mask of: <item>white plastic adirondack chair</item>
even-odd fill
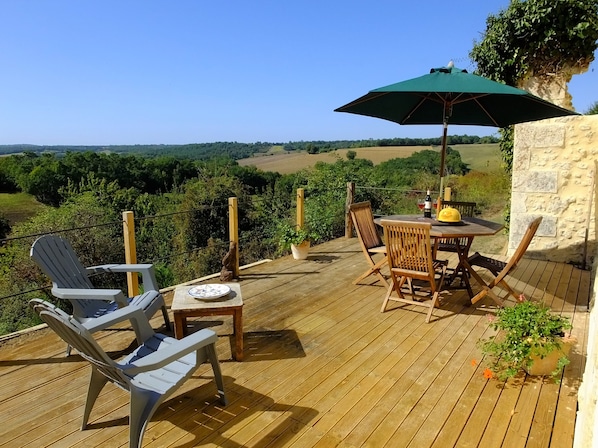
[[[226,406],[223,380],[215,348],[217,337],[214,331],[206,328],[179,340],[154,332],[142,310],[134,306],[129,306],[99,318],[109,325],[128,319],[136,322],[143,340],[142,344],[130,354],[117,361],[111,359],[92,337],[89,331],[76,320],[55,306],[40,299],[32,299],[30,305],[42,319],[65,341],[80,352],[81,356],[91,363],[92,371],[83,418],[82,430],[86,429],[93,406],[103,387],[110,382],[123,389],[130,392],[130,448],[142,447],[143,435],[148,423],[158,406],[182,384],[206,360],[210,360],[221,403]]]
[[[108,328],[104,325],[99,325],[95,320],[99,317],[112,312],[123,306],[135,305],[142,309],[149,320],[161,308],[167,331],[171,328],[164,297],[160,294],[152,264],[111,264],[95,266],[86,268],[82,265],[69,242],[60,236],[52,235],[44,235],[36,240],[31,247],[30,256],[45,274],[49,276],[53,284],[52,293],[57,298],[69,300],[72,305],[74,318],[92,332]],[[144,293],[132,298],[127,298],[120,289],[96,289],[88,277],[88,273],[108,273],[138,272],[142,274]],[[138,342],[141,342],[139,332],[133,323]],[[67,348],[67,356],[71,349]]]

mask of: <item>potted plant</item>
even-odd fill
[[[549,375],[556,377],[569,362],[568,353],[575,340],[564,332],[573,328],[568,318],[552,313],[549,307],[542,303],[528,300],[522,294],[515,306],[500,308],[495,315],[490,317],[490,326],[499,332],[494,338],[479,341],[482,351],[486,358],[488,367],[483,374],[488,378],[496,376],[500,381],[512,377],[522,370],[533,375]]]
[[[285,250],[291,249],[294,259],[305,259],[307,258],[310,245],[310,240],[312,236],[309,230],[305,227],[300,227],[286,223],[282,223],[278,229],[278,234],[280,246]]]

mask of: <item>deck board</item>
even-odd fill
[[[232,320],[229,316],[190,319],[190,332],[209,325],[220,335],[217,345],[229,403],[225,408],[219,405],[209,366],[205,365],[160,407],[149,424],[143,441],[146,447],[212,446],[217,447],[440,447],[571,447],[575,422],[577,394],[585,361],[588,319],[586,310],[590,291],[590,273],[562,263],[523,259],[509,282],[519,293],[544,302],[573,319],[575,335],[579,341],[561,384],[522,375],[505,383],[484,379],[478,340],[493,334],[485,317],[495,306],[488,297],[471,307],[463,290],[453,290],[443,295],[442,308],[434,311],[431,324],[424,324],[424,308],[401,304],[381,314],[380,309],[385,290],[372,276],[358,286],[351,283],[367,268],[357,240],[341,238],[313,248],[307,261],[296,261],[287,257],[242,270],[240,281],[244,299],[245,361],[232,362]],[[65,357],[65,344],[46,328],[0,344],[0,419],[0,446],[121,447],[128,445],[128,394],[109,385],[99,396],[87,431],[79,431],[88,382],[89,366],[78,356]],[[119,328],[96,333],[99,343],[114,356],[130,348],[135,338],[131,329]],[[159,315],[151,321],[154,328],[162,328]],[[455,254],[445,255],[455,264]],[[164,294],[168,304],[171,294]]]

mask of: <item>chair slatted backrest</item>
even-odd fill
[[[108,378],[126,390],[130,390],[129,380],[118,366],[97,343],[92,337],[89,331],[63,311],[49,303],[39,299],[35,299],[29,302],[33,309],[48,326],[66,342],[71,346],[78,350],[82,357],[91,363]]]
[[[472,240],[468,238],[437,238],[437,249],[452,252],[456,252],[456,244],[458,243],[462,248],[466,248],[467,251]],[[449,207],[457,209],[462,217],[474,217],[475,209],[477,204],[474,202],[446,201],[442,201],[442,208]]]
[[[81,263],[68,240],[56,235],[44,235],[36,240],[33,244],[30,251],[30,255],[46,275],[50,277],[54,285],[59,288],[90,289],[94,287],[89,279],[88,274],[85,268]]]
[[[442,201],[442,208],[451,207],[457,209],[460,213],[462,217],[474,217],[476,205],[478,205],[474,202],[449,201]]]
[[[374,219],[370,202],[368,201],[351,204],[349,208],[356,232],[359,239],[365,249],[369,249],[380,246],[384,244],[378,232]]]
[[[516,250],[511,257],[502,271],[498,274],[497,278],[497,282],[499,281],[515,268],[527,250],[541,223],[543,217],[539,217],[530,222],[530,223]]]
[[[88,276],[88,272],[79,260],[69,241],[57,235],[44,235],[36,240],[32,245],[30,252],[31,257],[41,269],[52,281],[54,288],[79,289],[93,289],[94,287]],[[75,316],[84,317],[92,317],[102,314],[104,302],[96,300],[79,299],[70,301]]]
[[[392,221],[387,220],[382,220],[387,250],[389,265],[390,269],[396,269],[407,272],[414,278],[427,278],[434,275],[433,259],[432,254],[432,247],[430,235],[431,224],[427,223]]]

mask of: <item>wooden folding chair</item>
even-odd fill
[[[427,324],[430,320],[433,309],[440,305],[440,292],[443,285],[447,262],[434,259],[432,255],[432,245],[430,235],[431,223],[426,223],[382,220],[386,245],[388,262],[392,283],[389,287],[383,303],[381,311],[385,312],[389,301],[396,301],[414,305],[429,307],[425,320]],[[414,280],[420,281],[430,287],[415,289]],[[407,298],[402,290],[406,282],[411,298]],[[397,297],[393,297],[392,293],[396,291]]]
[[[370,275],[375,275],[386,286],[390,286],[385,277],[381,274],[380,269],[387,264],[386,252],[386,248],[382,241],[375,224],[370,201],[354,203],[349,206],[350,214],[363,252],[370,267],[352,283],[357,284]],[[377,261],[373,260],[375,255],[381,255],[384,257]]]
[[[482,287],[482,290],[471,299],[472,304],[477,302],[488,294],[500,307],[504,305],[503,301],[510,293],[516,300],[520,296],[505,282],[505,277],[513,271],[526,251],[534,236],[543,218],[539,216],[530,223],[521,241],[512,257],[506,262],[481,255],[477,252],[468,258],[469,267],[478,266],[486,269],[492,273],[494,278],[490,283],[486,284],[482,278],[472,269],[470,269],[471,274]],[[504,297],[500,297],[491,290],[497,286],[499,286],[508,292]]]

